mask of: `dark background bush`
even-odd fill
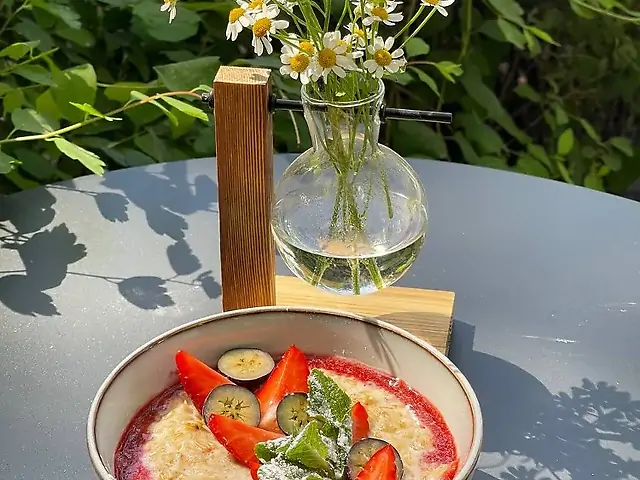
[[[437,128],[421,123],[389,122],[383,129],[382,140],[403,155],[425,157],[515,171],[616,193],[622,192],[639,177],[637,112],[640,39],[637,32],[640,16],[615,0],[456,0],[447,18],[436,15],[417,39],[408,44],[409,67],[405,73],[387,80],[387,101],[389,105],[453,111],[455,124]],[[224,38],[228,12],[236,4],[223,0],[211,2],[183,1],[178,4],[178,16],[171,26],[156,0],[9,0],[2,3],[0,19],[0,93],[2,105],[0,148],[0,192],[10,192],[93,172],[215,154],[212,124],[197,118],[198,113],[183,103],[151,102],[115,115],[119,120],[101,120],[57,135],[56,131],[119,108],[132,101],[169,91],[189,91],[201,85],[210,86],[219,64],[279,66],[277,56],[253,59],[247,31],[233,44]],[[302,117],[279,111],[275,116],[275,147],[278,152],[297,152],[310,146]],[[299,97],[299,84],[276,75],[274,88],[289,99]],[[418,0],[404,2],[407,15],[417,7]],[[201,107],[192,97],[174,97]],[[35,140],[14,141],[27,135]],[[332,2],[338,12],[342,2]]]

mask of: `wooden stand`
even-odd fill
[[[272,120],[268,105],[270,90],[270,70],[227,66],[220,68],[214,81],[214,110],[219,201],[221,281],[223,311],[259,306],[278,305],[311,306],[349,311],[386,320],[428,341],[446,354],[451,334],[454,294],[450,292],[391,287],[374,294],[358,297],[334,295],[319,290],[293,277],[275,277],[275,249],[270,228],[270,210],[273,193]]]

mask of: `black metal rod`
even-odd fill
[[[399,120],[409,120],[433,123],[452,124],[452,114],[447,112],[428,111],[396,108],[389,108],[383,105],[381,109],[380,116],[383,122],[390,119]],[[302,112],[304,109],[301,101],[288,99],[278,98],[273,95],[270,97],[269,106],[271,111],[280,110],[286,110]],[[210,92],[202,94],[201,98],[203,102],[208,104],[210,108],[213,108],[213,94]],[[319,105],[310,107],[320,111],[326,110],[326,106]]]

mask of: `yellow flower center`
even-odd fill
[[[353,33],[357,35],[362,38],[365,38],[365,34],[364,30],[356,27],[355,29],[354,27]]]
[[[267,18],[261,18],[256,20],[252,28],[253,33],[257,37],[262,37],[266,36],[270,29],[271,29],[272,23],[271,19]]]
[[[337,57],[335,52],[329,48],[325,48],[318,53],[318,62],[321,67],[326,69],[331,68],[336,65],[336,61]]]
[[[392,56],[391,55],[388,51],[384,49],[380,49],[375,52],[375,62],[380,66],[385,67],[391,64],[392,60]]]
[[[315,53],[315,49],[313,45],[310,41],[304,40],[300,42],[299,43],[298,48],[303,52],[309,55],[313,55]]]
[[[422,0],[426,3],[433,6],[437,6],[438,5],[440,0]]]
[[[229,13],[229,23],[234,23],[237,21],[246,13],[244,9],[240,8],[233,8]]]
[[[338,45],[340,46],[344,46],[345,47],[347,52],[350,52],[351,50],[351,45],[345,41],[346,40],[341,39],[338,41]]]
[[[249,4],[249,8],[252,9],[262,9],[263,5],[263,0],[252,0]]]
[[[307,69],[309,65],[310,61],[308,56],[304,54],[300,53],[293,56],[290,61],[290,66],[293,71],[300,73]]]
[[[377,6],[371,9],[371,11],[372,15],[377,17],[384,21],[388,19],[389,15],[389,14],[385,9],[384,7]]]

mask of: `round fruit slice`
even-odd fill
[[[259,402],[253,393],[246,388],[235,385],[222,385],[212,390],[207,397],[203,405],[202,414],[205,419],[209,419],[211,414],[215,414],[243,422],[251,426],[257,426],[261,418]]]
[[[242,382],[246,382],[258,380],[263,378],[270,374],[276,365],[271,355],[259,349],[251,348],[237,348],[228,351],[221,356],[217,365],[219,371],[231,379]]]
[[[298,432],[308,423],[309,419],[307,412],[308,406],[308,401],[306,393],[294,393],[284,396],[278,405],[276,412],[277,421],[279,427],[285,434],[292,435]]]
[[[384,447],[391,444],[383,440],[369,437],[358,441],[351,448],[348,454],[348,472],[350,480],[355,480],[358,475],[372,456],[378,451]],[[396,471],[396,475],[398,480],[402,479],[403,475],[403,464],[400,456],[396,449],[392,446],[395,455]]]

